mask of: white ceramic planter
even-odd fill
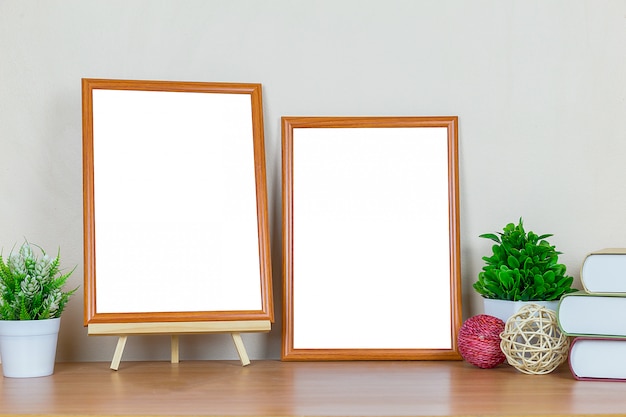
[[[556,312],[557,310],[559,301],[515,301],[491,299],[483,298],[484,304],[484,314],[494,316],[501,319],[506,323],[509,318],[516,313],[524,306],[530,304],[538,304]]]
[[[60,326],[60,318],[44,320],[6,321],[0,320],[0,356],[2,360],[2,370],[5,377],[25,378],[46,376],[51,375],[54,371],[58,334]]]

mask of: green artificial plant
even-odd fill
[[[60,317],[70,297],[78,288],[64,292],[63,287],[75,268],[64,274],[60,272],[60,253],[53,260],[40,248],[42,256],[38,258],[34,253],[30,244],[26,241],[16,254],[12,252],[6,261],[0,254],[0,320],[38,320],[56,318]]]
[[[563,295],[576,290],[571,287],[573,281],[573,277],[566,275],[566,266],[557,262],[560,253],[546,239],[554,235],[550,234],[538,235],[531,231],[527,233],[524,229],[521,217],[518,224],[510,223],[504,227],[503,232],[483,234],[479,237],[492,240],[496,243],[492,247],[492,255],[481,258],[486,262],[473,286],[478,293],[485,298],[518,301],[547,301],[558,300]]]

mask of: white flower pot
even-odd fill
[[[0,356],[2,360],[2,370],[5,377],[25,378],[46,376],[51,375],[54,371],[58,334],[60,326],[60,318],[43,320],[26,320],[22,321],[0,320]]]
[[[506,323],[508,319],[519,311],[519,309],[528,304],[538,304],[556,312],[559,302],[558,300],[552,301],[515,301],[492,299],[483,298],[484,306],[484,314],[494,316],[501,319]]]

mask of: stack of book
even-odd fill
[[[574,378],[582,380],[626,380],[626,248],[612,248],[593,252],[586,256],[583,262],[580,276],[583,290],[563,295],[558,307],[558,321],[562,332],[574,338],[571,344],[569,355],[569,366]]]

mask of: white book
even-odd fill
[[[626,321],[624,317],[626,310],[626,297],[615,295],[592,294],[582,291],[577,291],[563,296],[559,303],[557,311],[558,324],[563,332],[571,336],[589,336],[626,337]]]
[[[607,248],[588,254],[583,261],[580,275],[583,287],[587,292],[596,293],[626,293],[626,248]]]
[[[626,361],[623,360],[626,355],[626,339],[600,339],[583,337],[579,337],[574,339],[571,345],[569,355],[569,366],[574,378],[582,380],[626,380]]]

